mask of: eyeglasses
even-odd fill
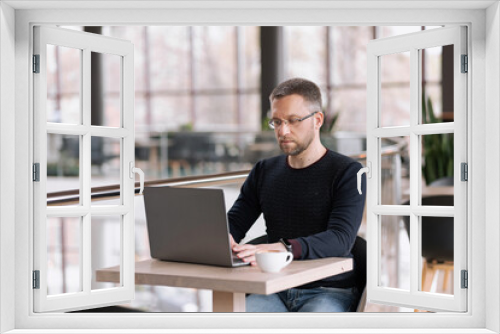
[[[292,118],[287,120],[275,119],[271,119],[268,123],[271,129],[275,129],[280,127],[283,123],[291,127],[297,125],[304,120],[305,120],[311,117],[315,114],[319,112],[317,111],[314,112],[302,118]]]

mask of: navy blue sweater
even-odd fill
[[[262,213],[264,217],[269,243],[278,242],[280,238],[289,239],[293,246],[295,259],[312,259],[328,257],[352,257],[351,251],[361,222],[364,208],[366,183],[363,179],[363,195],[359,195],[357,188],[357,173],[362,166],[355,160],[332,151],[328,150],[322,158],[306,168],[294,169],[287,162],[287,157],[283,155],[259,161],[254,167],[242,187],[238,198],[228,213],[231,234],[238,243]],[[352,271],[302,286],[302,288],[323,287],[354,287],[354,272]]]

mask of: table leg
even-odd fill
[[[245,293],[237,293],[217,291],[213,291],[213,312],[245,312]]]

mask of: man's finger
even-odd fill
[[[239,251],[237,254],[238,257],[241,258],[247,258],[255,255],[255,249],[249,249],[247,250]]]
[[[255,256],[251,255],[253,256],[250,256],[243,258],[244,263],[245,262],[252,263],[256,263],[256,261]]]
[[[239,252],[242,251],[254,249],[257,247],[254,245],[244,244],[242,245],[236,244],[235,247],[233,247],[234,250]]]

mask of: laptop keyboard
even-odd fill
[[[243,259],[242,259],[238,257],[233,253],[232,256],[232,262],[235,263],[244,263]]]

